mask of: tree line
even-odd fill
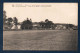
[[[17,28],[18,30],[18,24],[20,24],[22,30],[27,29],[33,29],[34,26],[32,25],[34,25],[32,21],[32,20],[27,18],[26,20],[22,21],[21,25],[20,23],[19,23],[17,18],[15,17],[12,18],[10,17],[6,19],[7,15],[6,17],[6,11],[4,11],[3,14],[3,27],[6,23],[8,27],[8,29],[11,29],[14,25],[16,30]],[[55,24],[51,21],[47,19],[46,19],[43,21],[38,22],[39,26],[36,26],[41,28],[44,29],[50,29],[50,28],[54,29],[55,28]],[[72,24],[66,24],[66,28],[73,28],[75,26]]]
[[[14,24],[15,25],[15,29],[18,29],[18,26],[16,25],[20,24],[18,22],[18,20],[15,16],[13,19],[10,17],[7,19],[6,20],[7,24],[10,30]],[[25,30],[23,29],[33,29],[33,23],[31,19],[29,21],[28,17],[26,20],[22,21],[21,28],[21,29]],[[49,19],[45,19],[45,21],[42,21],[38,23],[41,28],[46,28],[47,29],[53,27],[54,22],[53,24],[53,22],[48,20]]]
[[[33,27],[33,23],[31,19],[29,21],[28,17],[27,20],[24,20],[21,25],[21,29],[33,29],[34,25]],[[42,21],[38,23],[39,25],[39,27],[43,28],[47,28],[45,29],[50,28],[52,27],[54,23],[53,22],[48,20],[47,18],[44,23],[43,21]],[[38,27],[38,26],[37,25],[37,27]]]

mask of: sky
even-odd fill
[[[78,3],[4,3],[3,6],[3,10],[7,11],[6,12],[7,18],[9,17],[13,17],[11,18],[16,17],[17,17],[19,23],[20,22],[21,22],[27,19],[28,17],[30,19],[31,17],[32,21],[32,22],[36,22],[45,21],[45,19],[47,19],[51,21],[53,21],[53,23],[62,23],[71,24],[78,25]]]

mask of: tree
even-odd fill
[[[8,22],[7,23],[10,30],[12,26],[12,23],[13,19],[11,17],[7,19]]]
[[[32,27],[32,21],[30,21],[27,17],[27,20],[23,21],[21,27],[21,29],[32,29],[33,25]]]
[[[46,29],[51,28],[52,28],[54,23],[53,22],[48,20],[47,18],[45,21],[45,27]]]
[[[45,22],[42,21],[38,24],[40,24],[41,28],[45,28]]]
[[[45,20],[46,24],[49,20],[47,19]]]
[[[72,24],[68,24],[68,29],[73,29],[74,25]]]
[[[17,24],[18,24],[18,20],[15,16],[14,18],[14,22],[13,20],[15,27],[16,31],[18,29]]]
[[[11,17],[7,19],[8,22],[12,22],[13,20]]]
[[[3,24],[5,24],[6,20],[7,15],[6,17],[6,11],[3,11]]]

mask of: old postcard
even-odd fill
[[[5,3],[4,1],[3,8],[3,50],[40,50],[57,51],[76,51],[78,47],[78,3]]]

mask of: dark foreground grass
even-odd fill
[[[27,30],[23,31],[3,31],[3,50],[54,50],[52,51],[57,50],[61,51],[66,50],[77,50],[78,40],[77,41],[78,37],[78,31],[76,30],[32,30],[26,31]]]

